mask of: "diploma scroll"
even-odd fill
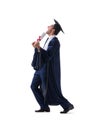
[[[38,37],[37,41],[39,42],[43,39],[46,34],[44,31],[41,35],[41,36]]]

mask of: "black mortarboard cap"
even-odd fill
[[[64,34],[64,32],[61,26],[58,22],[58,20],[57,22],[54,18],[55,25],[54,23],[54,28],[58,34],[61,30]]]

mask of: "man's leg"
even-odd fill
[[[39,71],[36,71],[33,78],[31,85],[31,88],[35,97],[41,108],[44,108],[44,98],[42,94],[41,90],[39,86],[41,85],[41,81],[39,73]]]
[[[74,108],[74,107],[61,93],[60,98],[60,104],[63,108],[64,110],[59,113],[66,113]]]

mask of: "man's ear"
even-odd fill
[[[55,34],[55,29],[54,30],[53,28],[52,33]]]

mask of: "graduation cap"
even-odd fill
[[[58,22],[58,20],[57,22],[54,18],[55,25],[54,23],[55,35],[57,35],[61,30],[64,34],[64,32],[61,26]]]

